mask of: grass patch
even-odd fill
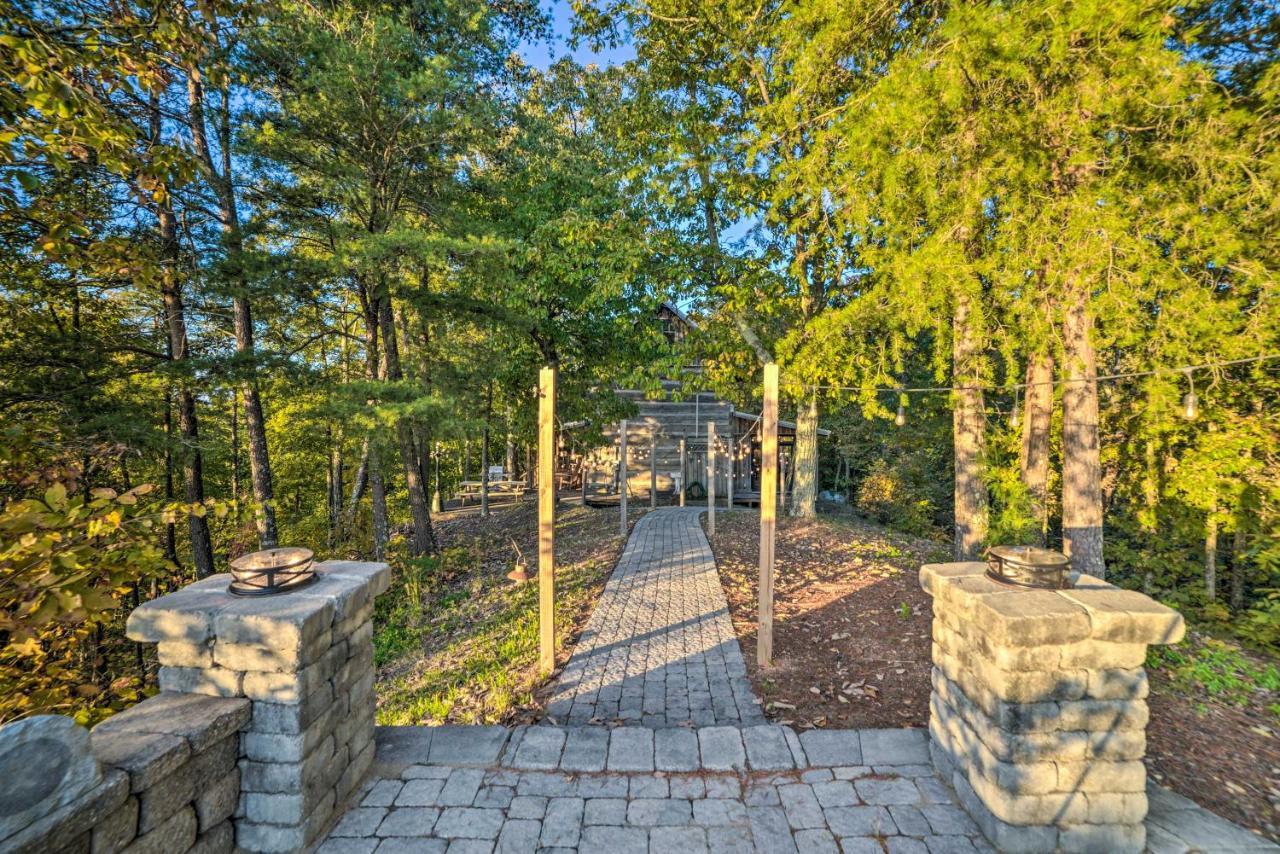
[[[538,632],[536,566],[536,509],[531,505],[509,510],[485,520],[470,518],[441,524],[440,536],[445,546],[440,555],[426,559],[393,561],[393,588],[379,600],[374,643],[378,672],[379,724],[508,723],[533,704],[533,691],[546,680],[537,672]],[[562,507],[557,522],[557,648],[562,650],[578,631],[613,568],[622,544],[614,513],[579,507]],[[520,554],[529,560],[530,581],[516,584],[506,578]]]
[[[1160,670],[1169,677],[1173,685],[1194,702],[1205,697],[1236,706],[1243,706],[1254,700],[1280,692],[1280,671],[1275,664],[1263,662],[1259,657],[1249,655],[1237,644],[1196,633],[1189,633],[1187,639],[1174,646],[1152,646],[1148,654],[1147,667]],[[1269,710],[1274,716],[1280,711],[1280,704],[1268,703]]]

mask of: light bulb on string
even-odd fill
[[[1014,388],[1015,396],[1009,422],[1011,427],[1016,428],[1020,425],[1019,391],[1018,387],[1015,384]]]
[[[906,395],[900,391],[897,411],[894,422],[897,427],[902,427],[906,424],[905,409],[905,403]]]
[[[1199,410],[1199,402],[1194,386],[1194,378],[1192,369],[1187,368],[1185,371],[1189,384],[1189,391],[1184,395],[1182,403],[1183,413],[1184,418],[1188,420],[1193,420],[1197,418]]]

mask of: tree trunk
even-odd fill
[[[1066,361],[1066,383],[1063,396],[1063,551],[1071,558],[1073,570],[1101,578],[1105,577],[1103,546],[1103,525],[1096,359],[1091,336],[1092,319],[1088,310],[1089,292],[1081,287],[1071,298],[1064,321],[1064,349]]]
[[[224,249],[236,288],[232,301],[232,311],[236,352],[239,362],[236,369],[241,375],[240,388],[244,404],[245,422],[259,543],[262,550],[278,546],[277,527],[273,502],[273,483],[266,434],[265,418],[259,392],[256,372],[252,314],[248,294],[248,282],[242,265],[243,244],[232,170],[229,107],[224,103],[221,115],[220,140],[222,151],[221,171],[214,165],[205,124],[204,92],[199,68],[188,68],[188,115],[193,144],[204,167],[206,177],[218,197],[218,213]]]
[[[1024,400],[1025,409],[1020,457],[1021,477],[1031,499],[1033,511],[1039,527],[1039,542],[1042,546],[1046,543],[1048,522],[1047,487],[1049,468],[1049,448],[1054,388],[1052,384],[1054,363],[1052,355],[1046,353],[1033,356],[1027,367]]]
[[[231,423],[231,494],[233,500],[238,501],[240,493],[240,483],[239,479],[240,467],[239,405],[239,398],[238,391],[233,387],[232,392]]]
[[[489,420],[491,416],[492,402],[492,386],[488,383],[486,390],[485,420],[482,435],[481,458],[481,516],[486,518],[489,514],[489,453],[490,435]]]
[[[1231,555],[1230,596],[1230,606],[1233,611],[1238,612],[1244,608],[1245,600],[1246,562],[1247,538],[1242,514],[1238,514],[1235,524],[1233,533]]]
[[[405,476],[414,532],[413,554],[418,555],[435,553],[437,546],[431,522],[429,506],[421,476],[416,445],[411,424],[407,418],[402,417],[397,420],[396,433]],[[383,291],[379,305],[380,329],[383,341],[384,369],[384,379],[393,382],[403,380],[397,341],[397,337],[389,295]]]
[[[155,205],[160,243],[160,278],[170,358],[180,364],[189,360],[189,355],[182,287],[178,271],[178,256],[177,221],[168,195]],[[177,392],[178,427],[182,437],[183,450],[182,457],[184,500],[190,504],[204,502],[204,490],[202,460],[195,400],[190,377],[180,376]],[[207,519],[193,513],[187,516],[194,565],[198,577],[203,578],[213,574],[214,570],[211,539]],[[153,97],[150,106],[151,140],[154,145],[160,142],[161,116],[158,98]]]
[[[1217,562],[1218,540],[1218,522],[1216,510],[1210,510],[1206,518],[1205,528],[1204,557],[1205,588],[1206,598],[1210,603],[1217,599]]]
[[[817,447],[818,406],[816,393],[811,393],[808,401],[797,408],[796,421],[794,492],[791,515],[796,517],[811,518],[816,516],[818,454]]]
[[[953,381],[959,388],[953,394],[954,496],[955,530],[954,541],[955,559],[961,561],[978,559],[987,533],[988,513],[987,493],[981,469],[985,440],[984,396],[979,384],[981,380],[981,339],[979,328],[981,318],[976,316],[972,296],[957,294],[953,311],[952,345],[953,349]]]
[[[385,486],[382,473],[381,452],[375,444],[371,444],[369,451],[368,480],[371,496],[374,554],[375,560],[383,560],[386,555],[386,550],[389,537],[389,523],[387,509]]]

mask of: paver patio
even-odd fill
[[[589,854],[732,852],[843,852],[847,854],[969,854],[993,850],[929,764],[927,734],[922,730],[807,730],[765,724],[748,682],[712,557],[694,508],[652,511],[639,522],[575,652],[559,679],[548,722],[524,727],[380,727],[374,772],[319,849],[320,854],[398,854],[402,852],[582,852]],[[1148,849],[1156,854],[1280,851],[1280,847],[1213,815],[1181,796],[1154,786],[1149,787]]]

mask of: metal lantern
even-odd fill
[[[1036,546],[999,546],[989,549],[986,555],[988,565],[987,576],[996,581],[1023,587],[1049,589],[1066,589],[1071,587],[1069,558],[1062,553]]]
[[[314,582],[317,577],[312,567],[314,555],[311,550],[298,547],[283,547],[248,553],[230,562],[230,567],[234,579],[227,588],[232,594],[244,596],[260,596],[286,593],[306,586]]]

